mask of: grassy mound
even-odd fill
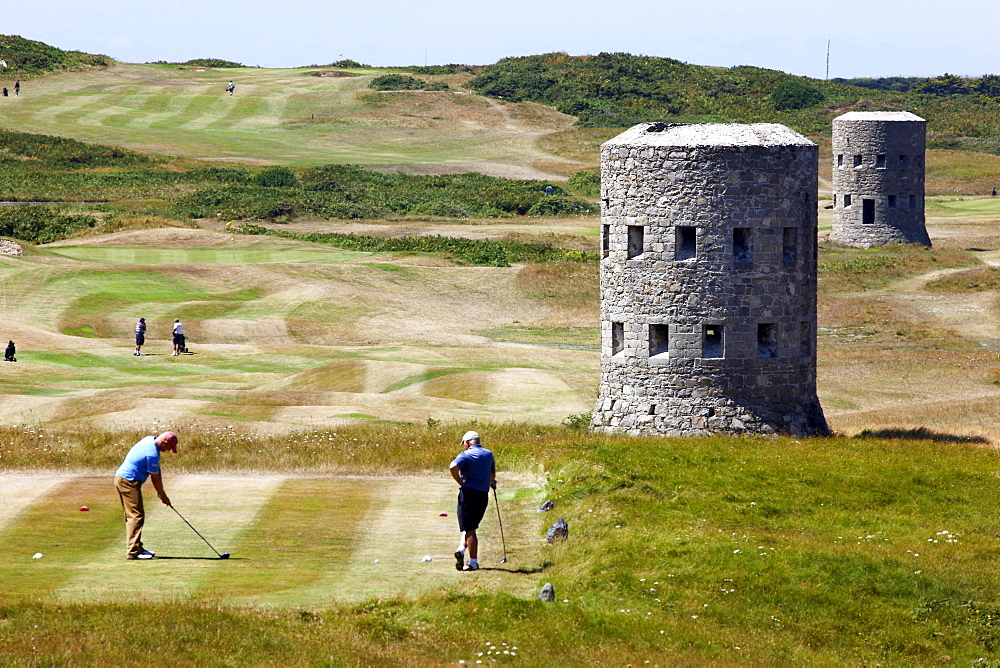
[[[110,66],[114,60],[104,55],[96,55],[75,51],[65,51],[41,42],[26,39],[16,35],[0,35],[0,58],[7,63],[6,74],[12,78],[33,76],[57,71],[74,70]]]

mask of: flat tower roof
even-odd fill
[[[873,111],[869,112],[859,111],[852,111],[844,114],[833,119],[835,121],[877,121],[881,122],[888,121],[924,121],[926,120],[910,112],[890,111]]]
[[[688,124],[648,123],[637,124],[601,146],[647,146],[654,147],[665,146],[687,147],[706,146],[762,146],[815,145],[809,139],[783,125],[771,123],[743,124],[726,124],[720,123]]]

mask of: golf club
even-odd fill
[[[227,552],[221,554],[192,526],[179,512],[176,508],[171,505],[171,507],[174,511],[207,545],[217,554],[220,559],[228,559],[231,555]]]
[[[503,546],[504,556],[500,561],[500,563],[507,563],[507,554],[506,547],[499,506],[496,493],[495,486],[493,490],[495,505],[497,512]]]

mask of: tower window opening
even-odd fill
[[[887,209],[897,209],[897,195],[887,195]]]
[[[692,226],[676,226],[675,251],[675,260],[686,260],[696,258],[696,228]]]
[[[852,194],[845,194],[843,197],[843,208],[850,208],[852,204]]]
[[[800,356],[810,356],[812,352],[812,326],[810,322],[806,321],[800,323],[800,337],[799,352]]]
[[[669,325],[665,324],[649,324],[649,357],[656,357],[668,354],[669,350]]]
[[[862,224],[873,224],[875,221],[875,199],[866,198],[862,200]]]
[[[782,248],[782,262],[792,263],[796,262],[797,258],[798,232],[797,228],[791,227],[783,227]]]
[[[757,327],[757,349],[759,358],[771,358],[776,357],[776,326],[772,323],[759,323]]]
[[[854,154],[854,168],[858,169],[863,166],[863,154]]]
[[[643,253],[644,235],[644,227],[636,225],[627,226],[628,232],[628,251],[627,255],[628,259],[632,259]]]
[[[620,355],[624,350],[624,324],[620,322],[611,322],[611,334],[612,354],[613,356]]]
[[[907,154],[899,154],[899,167],[902,171],[908,169],[909,165],[909,160]]]
[[[875,167],[878,169],[886,169],[886,154],[877,154],[876,157]]]
[[[747,263],[752,262],[752,249],[751,228],[733,228],[733,261],[737,263]]]
[[[909,196],[909,207],[911,210],[916,209],[916,196],[912,194],[910,195]]]
[[[602,258],[608,257],[610,252],[610,225],[605,223],[602,227],[602,235],[601,248]]]
[[[844,162],[844,155],[842,154],[838,154],[837,157],[837,168],[843,168]]]
[[[704,325],[703,334],[703,345],[702,358],[722,358],[724,349],[723,342],[723,325]]]

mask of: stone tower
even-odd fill
[[[602,257],[600,269],[602,348],[601,385],[591,425],[595,431],[611,433],[679,435],[759,433],[828,434],[828,428],[816,394],[817,147],[811,141],[779,124],[644,124],[635,126],[602,145]]]
[[[833,162],[832,174],[834,209],[831,239],[846,244],[865,248],[891,243],[917,243],[931,246],[924,219],[924,182],[925,120],[909,112],[849,112],[834,119],[832,136]]]

